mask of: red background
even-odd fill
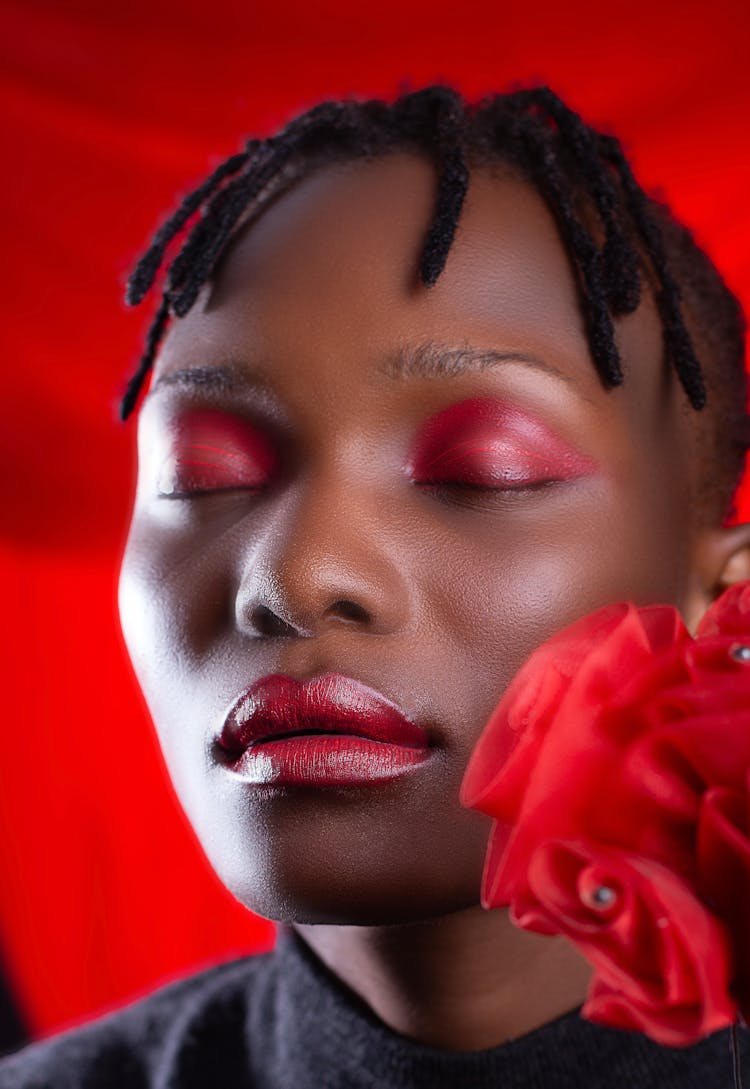
[[[4,193],[0,204],[3,277],[0,541],[4,713],[0,738],[0,935],[8,971],[34,1031],[46,1032],[121,1001],[194,966],[273,943],[273,927],[242,910],[211,875],[170,792],[148,721],[125,659],[115,615],[115,582],[133,475],[133,429],[114,422],[118,392],[137,355],[147,314],[126,312],[120,298],[126,273],[164,208],[251,132],[264,133],[322,97],[353,93],[391,96],[406,77],[416,84],[447,78],[472,97],[520,80],[546,80],[590,119],[619,133],[647,187],[659,186],[683,219],[690,223],[747,305],[750,301],[750,171],[748,54],[750,19],[746,0],[611,3],[497,2],[489,9],[459,0],[390,0],[354,6],[326,0],[311,4],[134,0],[120,7],[89,0],[1,2],[0,69]]]

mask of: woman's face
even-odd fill
[[[445,271],[431,290],[419,285],[415,270],[437,191],[433,166],[403,153],[380,161],[324,168],[279,199],[241,236],[193,312],[172,324],[139,423],[139,485],[120,585],[124,633],[179,797],[213,865],[228,887],[254,912],[285,921],[385,923],[433,916],[476,904],[490,820],[459,805],[459,783],[483,725],[514,674],[535,647],[577,617],[611,600],[666,601],[685,608],[692,547],[683,406],[661,359],[661,331],[648,299],[618,330],[627,379],[620,389],[605,392],[591,363],[573,275],[550,214],[535,191],[500,173],[476,172]],[[428,756],[389,779],[343,784],[250,783],[217,756],[216,740],[232,703],[255,681],[275,673],[302,680],[330,673],[355,678],[396,704],[430,739]]]

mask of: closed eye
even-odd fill
[[[160,498],[184,499],[226,492],[260,493],[269,485],[277,470],[277,458],[269,438],[249,422],[214,410],[202,410],[179,417],[168,437],[166,454],[162,458],[158,474],[157,492]]]

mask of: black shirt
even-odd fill
[[[391,1030],[347,987],[335,977],[292,929],[280,926],[276,950],[225,964],[171,985],[119,1011],[25,1049],[0,1062],[0,1089],[273,1089],[522,1089],[729,1089],[732,1083],[729,1031],[717,1033],[689,1049],[659,1047],[640,1034],[591,1025],[573,1011],[513,1041],[481,1051],[457,1052],[421,1045]],[[750,1052],[742,1033],[744,1067],[750,1073]]]

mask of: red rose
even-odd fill
[[[750,652],[742,642],[742,617],[750,629],[750,586],[742,583],[726,593],[708,613],[693,641],[673,607],[610,606],[578,621],[532,655],[492,715],[469,762],[461,790],[461,802],[495,817],[482,879],[482,903],[487,908],[508,904],[518,924],[568,934],[599,967],[585,1012],[613,1024],[642,1028],[660,1042],[687,1043],[731,1020],[737,1001],[745,1016],[750,1010],[750,942],[744,937],[750,910],[750,811],[748,783],[750,764]],[[576,844],[579,856],[618,862],[622,895],[639,904],[639,932],[648,927],[648,910],[659,910],[660,925],[676,950],[690,933],[690,950],[658,962],[665,974],[648,1002],[633,997],[653,965],[652,945],[625,942],[618,946],[616,974],[600,969],[610,938],[601,926],[586,939],[549,908],[552,872],[562,881],[568,870],[549,867],[549,852],[562,844]],[[538,896],[541,859],[546,860],[545,902]],[[568,904],[575,888],[566,876],[558,891]],[[721,976],[725,947],[731,949],[731,967]],[[716,972],[707,967],[714,957]]]
[[[510,903],[516,877],[516,863],[525,872],[526,846],[553,832],[556,838],[577,838],[581,831],[591,835],[590,793],[615,787],[622,757],[619,739],[597,730],[603,709],[609,708],[626,680],[653,663],[655,654],[678,680],[686,676],[679,666],[679,649],[692,641],[674,608],[657,606],[638,610],[634,605],[622,604],[603,608],[579,620],[538,649],[519,672],[489,720],[473,752],[461,786],[460,802],[496,818],[486,859],[482,885],[482,904],[488,908]],[[498,760],[499,752],[508,752],[508,737],[517,739],[509,757]],[[630,829],[629,814],[616,817]]]
[[[645,1031],[662,1044],[679,1044],[730,1025],[735,1017],[735,1003],[728,995],[729,951],[725,930],[682,881],[669,870],[650,861],[617,850],[593,849],[587,844],[549,840],[538,846],[529,860],[527,889],[513,903],[511,917],[519,926],[540,932],[562,934],[572,940],[594,965],[595,973],[582,1014],[592,1020]]]

